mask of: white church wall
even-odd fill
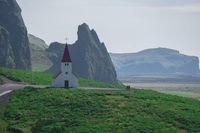
[[[57,78],[52,80],[52,85],[55,87],[65,87],[65,82],[67,79],[69,83],[69,87],[76,88],[78,88],[78,80],[76,76],[74,76],[74,74],[70,72],[67,74],[63,72],[57,77]]]
[[[62,72],[55,80],[54,78],[55,83],[55,87],[64,87],[64,82],[62,76],[63,78],[62,74]]]
[[[73,87],[74,88],[78,88],[78,78],[72,74],[72,82],[71,80]]]
[[[65,73],[68,72],[68,73],[72,72],[72,63],[70,62],[62,62],[61,65],[61,71]]]

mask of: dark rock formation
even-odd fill
[[[164,48],[157,48],[153,49],[149,49],[136,53],[116,54],[114,54],[110,53],[110,55],[114,64],[116,68],[117,73],[120,75],[135,75],[139,74],[140,75],[169,75],[173,74],[190,75],[194,75],[199,73],[199,61],[198,57],[193,56],[189,56],[182,54],[178,53],[180,52],[175,50]]]
[[[104,43],[101,43],[95,31],[89,29],[88,25],[84,23],[78,27],[78,40],[72,45],[68,45],[69,50],[70,54],[73,64],[73,72],[79,77],[105,82],[109,83],[120,84],[119,80],[117,80],[117,77],[116,72],[109,55],[105,46]],[[46,72],[56,73],[60,68],[60,63],[65,45],[57,42],[50,44],[50,48],[45,51],[57,53],[57,57],[53,56],[52,55],[51,59],[54,65],[48,70]]]
[[[0,59],[1,57],[0,65],[4,67],[19,69],[27,70],[31,70],[31,64],[30,55],[29,42],[27,36],[27,31],[22,18],[21,15],[21,10],[15,0],[0,0],[0,51],[4,52],[0,52]]]

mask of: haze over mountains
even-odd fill
[[[43,41],[37,38],[32,35],[27,36],[27,31],[22,18],[21,14],[21,10],[19,6],[15,0],[11,0],[7,1],[3,0],[0,0],[0,62],[0,66],[16,69],[32,70],[32,62],[34,67],[41,70],[46,72],[55,73],[60,70],[60,63],[64,48],[65,45],[58,43],[52,43],[47,50],[47,47]],[[89,27],[85,24],[79,26],[78,35],[78,39],[74,45],[69,46],[70,51],[73,62],[73,70],[75,74],[79,77],[100,81],[117,84],[122,84],[117,78],[116,72],[106,48],[104,44],[105,43],[101,43],[95,31],[93,30],[90,31]],[[29,44],[29,39],[31,43]]]
[[[87,24],[83,23],[82,25],[79,25],[77,33],[78,37],[77,41],[73,44],[69,45],[69,49],[73,63],[73,70],[75,74],[79,77],[116,84],[120,84],[120,82],[117,78],[117,74],[124,75],[145,74],[199,74],[199,58],[192,56],[187,56],[179,53],[178,51],[164,48],[150,49],[142,51],[137,53],[117,54],[108,53],[104,43],[101,42],[95,30],[90,30]],[[40,71],[41,72],[56,73],[60,68],[60,63],[65,45],[58,42],[51,43],[49,47],[43,40],[33,35],[27,35],[27,31],[22,18],[21,14],[21,10],[15,0],[6,1],[0,0],[0,66],[17,69]]]
[[[199,73],[199,61],[198,57],[194,56],[189,56],[179,53],[179,51],[165,48],[156,48],[152,49],[147,49],[136,53],[132,53],[118,54],[110,53],[111,58],[118,74],[121,75],[195,75]]]

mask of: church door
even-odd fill
[[[69,86],[69,81],[67,80],[65,80],[65,87],[68,88]]]

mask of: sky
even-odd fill
[[[61,43],[65,43],[67,38],[68,45],[74,43],[77,39],[77,32],[78,26],[84,23],[88,24],[90,29],[94,29],[97,33],[101,42],[104,42],[109,52],[116,53],[129,53],[138,52],[145,49],[163,47],[177,50],[186,55],[198,56],[200,59],[200,0],[16,0],[22,10],[22,15],[29,34],[34,35],[44,40],[48,45],[53,42],[57,41]]]

